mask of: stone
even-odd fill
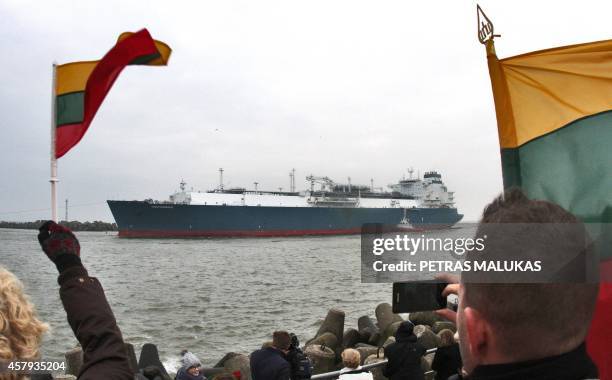
[[[235,352],[229,352],[224,355],[223,358],[218,361],[214,366],[214,368],[217,368],[224,367],[224,363],[228,360],[237,355],[241,355]]]
[[[361,341],[361,336],[358,330],[357,330],[353,328],[350,328],[344,332],[344,335],[342,341],[342,347],[344,348],[348,348],[353,347],[358,343]]]
[[[415,330],[415,334],[417,337],[417,341],[427,350],[439,347],[441,341],[439,337],[435,334],[434,334],[432,330],[426,328],[417,333]],[[416,331],[416,326],[415,329]]]
[[[394,336],[390,336],[383,344],[383,347],[386,347],[391,344],[396,342],[396,338]]]
[[[433,332],[437,334],[442,330],[444,329],[448,329],[452,331],[453,331],[454,334],[457,330],[456,329],[456,325],[453,323],[449,321],[438,321],[433,323],[432,328]]]
[[[398,315],[392,312],[392,306],[388,303],[381,303],[376,307],[375,312],[378,324],[379,331],[384,331],[390,325],[395,322],[400,322],[404,320]]]
[[[342,342],[344,328],[345,316],[345,312],[339,309],[333,308],[328,311],[328,313],[326,317],[319,328],[315,336],[315,338],[327,332],[334,334],[337,338],[338,342]]]
[[[151,343],[145,343],[141,349],[138,365],[139,368],[144,368],[152,366],[157,368],[161,372],[163,377],[169,377],[167,372],[160,359],[158,349],[156,345]]]
[[[323,345],[332,349],[332,350],[336,350],[339,346],[339,342],[336,336],[330,332],[326,332],[321,335],[320,335],[308,342],[308,345]]]
[[[360,333],[361,337],[361,342],[367,343],[373,345],[377,345],[380,338],[379,328],[377,327],[369,316],[363,316],[358,319],[358,329]]]
[[[305,346],[304,352],[308,357],[311,361],[313,366],[313,374],[318,374],[333,371],[335,367],[335,361],[336,355],[334,351],[328,347],[313,344]]]
[[[430,353],[423,356],[421,363],[421,368],[422,368],[424,372],[430,371],[432,370],[431,366],[435,355],[435,351],[434,353]]]
[[[415,325],[419,325],[419,324],[431,326],[436,322],[441,321],[447,321],[432,311],[423,311],[421,312],[414,312],[409,314],[409,320]]]
[[[414,334],[418,336],[424,332],[426,330],[431,330],[431,328],[429,326],[425,325],[415,325],[413,331]]]
[[[138,372],[138,363],[136,357],[135,350],[133,345],[129,343],[125,343],[125,347],[131,371],[134,373]]]
[[[65,353],[66,363],[66,367],[65,374],[71,375],[78,376],[79,371],[83,363],[83,354],[81,346],[78,346],[70,350]]]
[[[373,333],[367,343],[371,345],[378,345],[379,340],[380,342],[381,333],[377,331],[378,332]]]
[[[372,335],[372,332],[369,330],[361,330],[359,331],[358,331],[360,336],[359,343],[367,343],[370,339]]]
[[[403,321],[396,321],[387,326],[387,327],[381,335],[378,341],[379,345],[383,345],[386,340],[390,337],[394,337],[399,327]]]
[[[383,370],[384,366],[380,366],[370,369],[370,373],[372,373],[374,380],[387,380],[387,379],[383,374]],[[384,354],[381,350],[380,356],[375,355],[371,355],[366,358],[363,363],[364,365],[377,363],[382,361],[385,360],[384,355]]]
[[[226,360],[223,364],[224,369],[232,374],[236,371],[240,371],[241,375],[239,380],[251,380],[250,364],[250,360],[248,356],[243,354],[236,354]]]
[[[378,329],[372,320],[369,316],[363,316],[358,319],[358,330],[361,331],[367,329],[371,331],[375,331],[378,330]]]

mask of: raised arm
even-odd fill
[[[102,287],[98,280],[89,276],[80,259],[80,245],[74,234],[67,228],[52,222],[47,222],[41,226],[38,238],[42,248],[48,257],[57,267],[59,274],[60,296],[70,325],[83,350],[84,360],[78,378],[84,380],[105,379],[114,380],[133,379],[134,375],[130,368],[123,339],[112,311],[107,301]]]

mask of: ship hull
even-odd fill
[[[404,209],[398,208],[323,207],[272,207],[169,204],[158,204],[140,201],[109,201],[108,204],[117,224],[120,237],[151,238],[216,237],[256,237],[358,234],[364,224],[376,223],[388,226],[397,226],[404,217]],[[462,219],[455,208],[406,208],[406,215],[412,227],[418,229],[449,228]]]

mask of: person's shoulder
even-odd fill
[[[384,351],[386,352],[395,350],[400,344],[399,342],[393,342],[384,347]]]
[[[282,366],[290,369],[291,367],[290,362],[283,357],[281,356],[278,357],[282,360],[279,360],[279,364],[280,362]]]
[[[451,346],[439,346],[441,347],[437,347],[435,353],[438,354],[442,354],[447,352],[451,350]]]
[[[264,350],[265,349],[260,349],[253,351],[250,355],[251,360],[258,357],[266,354]]]

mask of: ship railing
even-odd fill
[[[341,375],[341,371],[340,370],[319,374],[314,375],[310,378],[313,380],[324,379],[335,379]],[[382,361],[361,366],[361,369],[368,370],[384,366],[388,363],[388,360],[382,360]],[[437,348],[433,348],[426,351],[426,354],[435,353]],[[429,371],[425,372],[425,376],[432,373],[435,371]]]

